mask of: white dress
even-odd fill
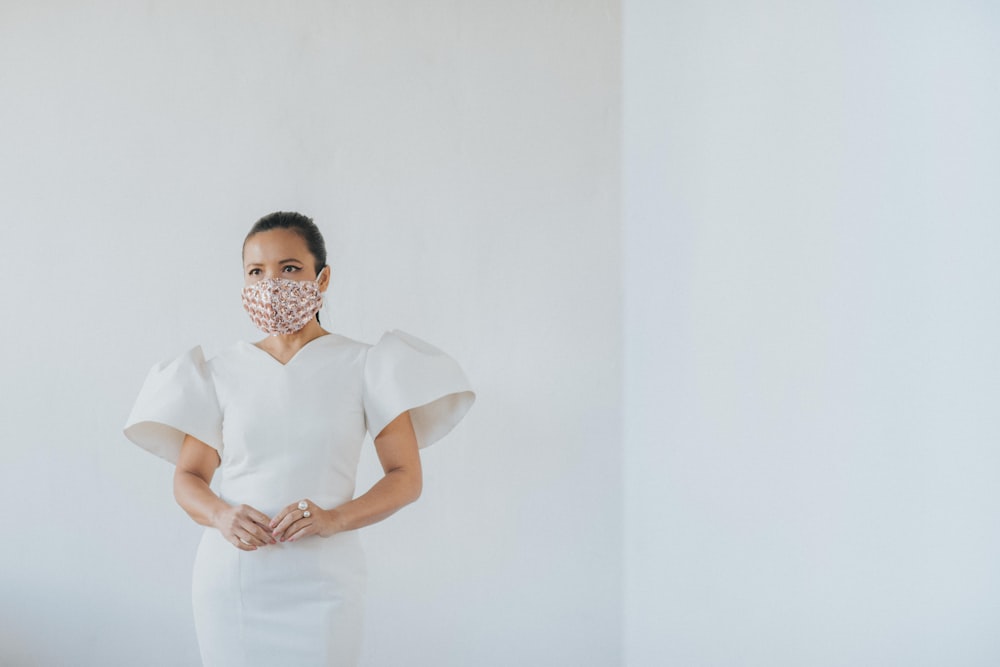
[[[284,365],[259,348],[242,340],[206,362],[199,346],[172,361],[155,366],[146,378],[124,430],[130,441],[176,464],[184,434],[189,434],[220,451],[218,495],[229,504],[247,504],[270,516],[305,497],[325,508],[333,508],[354,498],[356,472],[366,429],[374,437],[397,416],[409,409],[419,446],[424,448],[447,434],[470,408],[476,397],[459,365],[442,351],[415,337],[397,330],[386,334],[373,346],[331,333],[308,342]],[[215,528],[205,528],[195,559],[192,593],[196,630],[205,666],[355,665],[360,648],[366,566],[356,530],[324,538],[314,536],[242,552],[226,541]]]

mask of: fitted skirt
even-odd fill
[[[285,665],[304,667],[352,666],[357,663],[360,651],[366,571],[363,552],[356,531],[340,533],[329,538],[311,536],[295,541],[260,547],[254,551],[242,551],[227,542],[216,529],[205,529],[194,563],[192,595],[196,631],[203,663],[207,667],[243,667]]]

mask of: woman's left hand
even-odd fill
[[[270,523],[273,537],[280,542],[293,541],[311,535],[326,537],[338,532],[335,519],[336,515],[336,510],[324,510],[307,498],[299,502],[288,505],[275,515]]]

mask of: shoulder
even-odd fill
[[[335,332],[330,332],[314,343],[323,349],[328,358],[335,360],[339,363],[360,364],[364,362],[368,351],[373,345]]]
[[[238,359],[247,353],[248,347],[252,346],[252,343],[242,340],[238,340],[222,346],[213,350],[207,356],[206,363],[211,366],[223,365],[227,363]]]
[[[252,354],[253,344],[242,340],[238,340],[220,346],[212,345],[196,345],[173,357],[154,366],[153,372],[164,373],[175,373],[180,376],[199,376],[205,379],[216,379],[220,373],[225,376],[234,368],[239,368],[246,365],[246,354]]]
[[[328,340],[331,345],[338,346],[360,350],[366,350],[373,346],[369,343],[358,340],[336,332],[329,332],[325,338]]]

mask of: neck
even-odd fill
[[[258,343],[258,346],[266,347],[275,350],[297,350],[312,340],[321,336],[329,334],[329,332],[322,328],[318,321],[314,317],[301,329],[295,332],[288,334],[281,334],[270,336]]]

